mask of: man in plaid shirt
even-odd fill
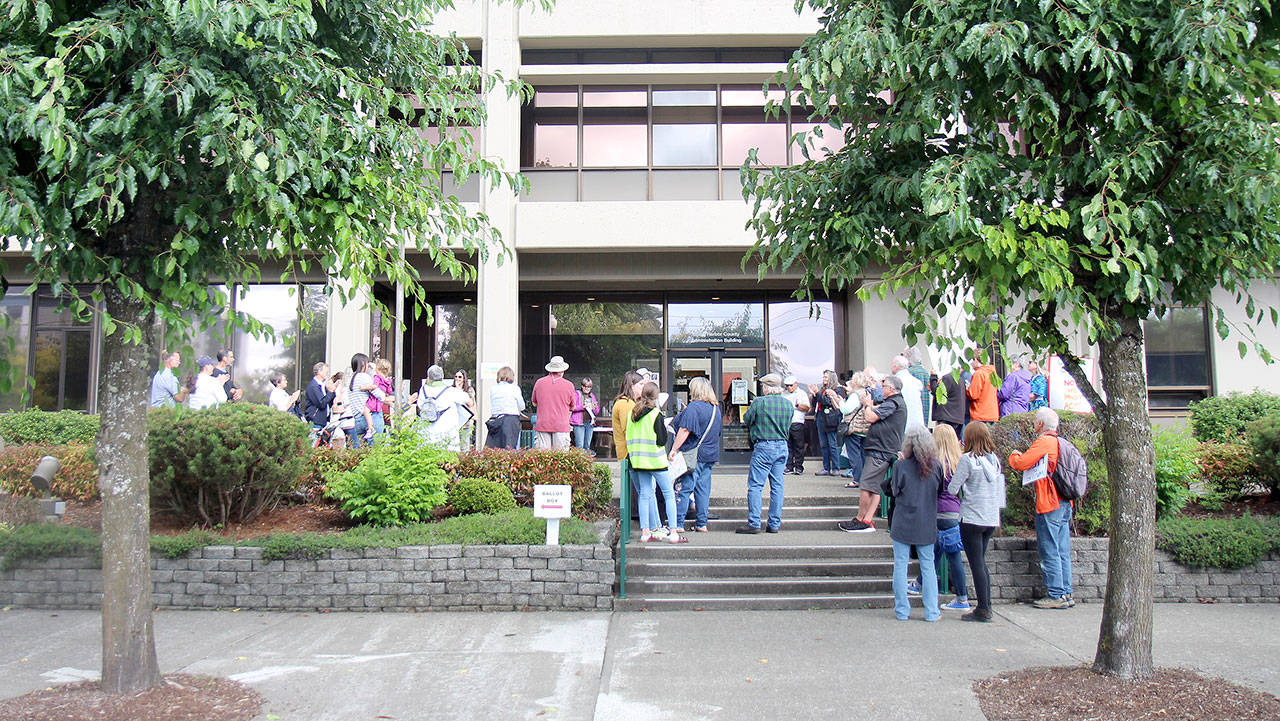
[[[742,418],[754,444],[750,464],[748,482],[748,523],[735,531],[741,534],[775,533],[779,532],[784,495],[783,473],[788,457],[788,437],[795,406],[781,394],[782,379],[776,374],[770,373],[760,379],[761,391]],[[762,492],[767,477],[770,484],[770,503],[767,523],[761,522]]]

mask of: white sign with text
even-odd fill
[[[546,536],[546,545],[558,545],[559,537],[559,522],[561,518],[568,518],[571,514],[571,496],[572,488],[568,485],[534,485],[534,504],[533,515],[537,518],[547,519]]]

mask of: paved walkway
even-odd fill
[[[949,612],[939,624],[897,623],[888,610],[787,612],[310,614],[164,611],[155,615],[162,670],[226,675],[254,686],[269,699],[261,720],[297,721],[531,719],[658,721],[827,718],[982,720],[970,687],[972,680],[1027,666],[1087,663],[1092,657],[1102,606],[1095,604],[1064,611],[1037,611],[1026,606],[999,606],[996,624],[964,624]],[[1156,605],[1156,663],[1187,667],[1280,695],[1280,605]],[[17,695],[55,682],[95,676],[99,663],[99,616],[94,612],[0,611],[0,698]]]

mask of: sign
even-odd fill
[[[730,393],[731,397],[730,404],[740,406],[747,405],[748,401],[748,385],[746,380],[742,378],[734,378],[730,384]]]
[[[497,382],[497,372],[507,364],[500,362],[485,362],[480,364],[480,378],[489,381]]]
[[[571,506],[571,485],[534,485],[534,517],[547,519],[546,528],[546,545],[558,545],[559,527],[560,519],[569,517]]]
[[[1069,374],[1060,358],[1052,355],[1049,359],[1049,371],[1048,378],[1050,407],[1056,410],[1066,410],[1091,414],[1093,409],[1073,377]],[[1096,360],[1082,357],[1079,362],[1085,375],[1097,389]]]

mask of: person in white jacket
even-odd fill
[[[437,365],[431,365],[427,370],[427,376],[418,394],[419,409],[425,408],[427,399],[431,399],[439,415],[432,421],[420,416],[419,423],[420,431],[428,441],[452,451],[462,451],[461,428],[472,416],[469,406],[470,396],[462,388],[445,383],[443,369]]]
[[[216,407],[228,401],[225,383],[212,375],[216,363],[209,355],[203,355],[197,359],[196,363],[200,370],[196,377],[195,388],[188,401],[189,409],[196,410]]]
[[[985,561],[985,554],[988,543],[1000,523],[1000,511],[1005,505],[1005,480],[1000,459],[996,454],[989,427],[985,422],[971,422],[964,429],[964,450],[946,490],[956,496],[962,492],[960,533],[974,583],[978,607],[960,617],[966,621],[991,622],[992,616],[989,573]]]

